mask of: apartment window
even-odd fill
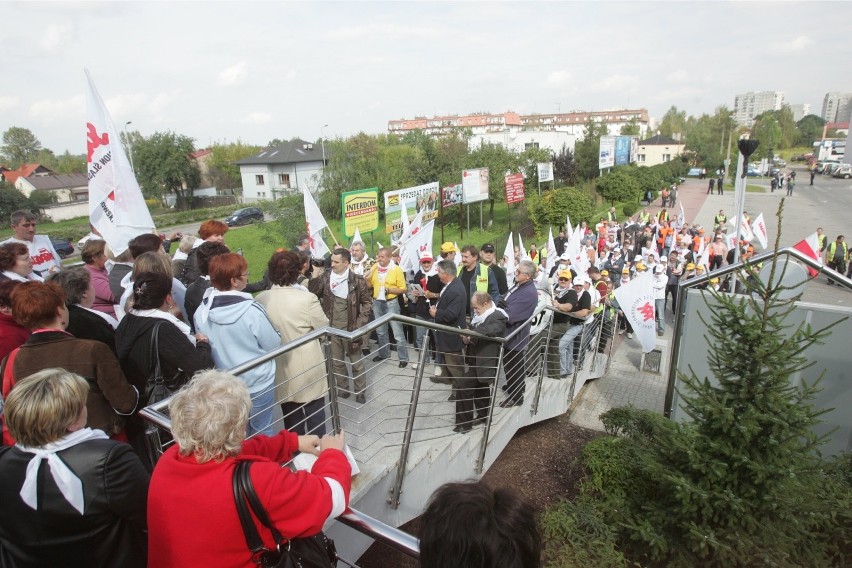
[[[284,187],[289,188],[290,186],[290,178],[289,174],[279,174],[279,184]]]
[[[264,176],[262,175],[256,175],[255,177],[256,181],[256,185],[264,185]]]
[[[530,143],[525,143],[525,150],[538,149],[539,149],[539,143],[537,142],[532,142]]]
[[[671,154],[662,154],[662,160],[663,162],[667,162],[671,160]]]
[[[637,154],[637,162],[640,163],[644,163],[646,160],[646,155],[644,154]]]

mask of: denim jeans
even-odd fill
[[[574,340],[583,332],[584,324],[571,324],[566,332],[559,341],[560,365],[560,371],[561,375],[568,375],[573,373],[574,364],[573,363]]]
[[[275,389],[274,384],[270,384],[267,388],[251,395],[252,407],[249,422],[247,428],[247,435],[250,436],[257,433],[272,436],[274,433],[271,427],[273,419],[273,414],[275,399]]]
[[[665,299],[655,299],[655,316],[657,327],[657,332],[663,332],[665,329]]]
[[[397,353],[401,362],[408,362],[408,357],[407,344],[402,324],[398,321],[393,321],[390,324],[396,341]],[[398,302],[395,298],[389,301],[377,300],[373,300],[373,313],[376,320],[388,313],[395,314],[400,314],[400,307]],[[389,358],[390,354],[388,332],[388,326],[386,324],[376,329],[379,347],[378,356],[385,358]]]

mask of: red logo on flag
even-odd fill
[[[87,162],[91,163],[93,154],[96,149],[101,146],[109,143],[108,133],[104,133],[100,136],[92,123],[87,123],[88,134],[87,135]]]
[[[650,302],[646,302],[645,304],[636,308],[638,312],[642,315],[643,321],[654,320],[654,306]]]

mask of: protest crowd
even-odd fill
[[[311,235],[272,255],[262,276],[252,281],[245,259],[223,245],[228,226],[214,219],[202,223],[197,235],[138,234],[118,256],[95,234],[82,249],[83,266],[64,268],[30,212],[16,211],[10,219],[15,236],[0,244],[0,370],[4,407],[0,475],[4,509],[0,516],[0,566],[101,566],[254,565],[234,509],[233,477],[240,462],[251,464],[249,480],[277,531],[262,531],[263,545],[274,550],[278,540],[311,537],[348,507],[351,474],[342,432],[327,433],[326,402],[331,384],[337,397],[367,404],[372,368],[390,364],[413,372],[422,361],[431,383],[450,386],[448,399],[455,402],[455,433],[465,434],[488,421],[494,389],[503,389],[498,409],[523,405],[531,320],[543,303],[554,312],[546,359],[550,378],[568,379],[582,362],[584,348],[577,342],[586,324],[597,319],[603,325],[599,349],[616,334],[635,334],[614,293],[643,276],[653,281],[655,328],[661,336],[678,302],[678,284],[732,262],[735,246],[744,260],[755,254],[751,238],[734,243],[725,211],[719,211],[712,228],[687,224],[682,214],[641,212],[620,223],[614,209],[594,226],[565,224],[543,244],[527,248],[510,237],[504,255],[491,242],[476,246],[443,242],[434,257],[429,247],[382,246],[371,259],[362,240],[331,249],[320,264],[311,255]],[[437,324],[434,330],[394,320],[376,329],[374,348],[368,333],[353,341],[331,338],[333,381],[326,378],[323,351],[315,340],[235,377],[226,371],[324,326],[354,332],[386,313]],[[141,408],[168,395],[174,443],[155,463],[146,447]],[[441,498],[490,500],[461,485],[436,492],[430,511],[437,525],[424,527],[424,555],[440,560],[443,532],[433,528],[457,521]],[[539,539],[522,508],[516,509],[518,566],[533,566]],[[834,243],[819,239],[828,265],[843,273],[850,256],[842,236]],[[299,452],[317,456],[311,471],[293,471],[278,466]],[[729,282],[710,277],[703,285],[725,291]]]

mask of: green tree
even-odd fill
[[[605,174],[595,181],[596,190],[612,205],[617,201],[632,201],[638,199],[642,192],[640,183],[628,172],[623,168],[619,168],[611,172]]]
[[[67,149],[65,153],[57,157],[55,171],[58,173],[68,174],[73,173],[84,173],[86,170],[86,154],[72,155]]]
[[[756,158],[766,158],[771,161],[773,154],[782,146],[782,129],[780,124],[773,111],[768,111],[757,116],[751,130],[751,138],[760,141],[760,147],[753,157]]]
[[[42,145],[38,138],[28,129],[20,127],[11,127],[4,132],[2,139],[3,145],[0,149],[5,157],[9,160],[10,164],[16,167],[23,163],[30,162],[35,158],[42,149]]]
[[[679,111],[676,106],[672,106],[663,116],[658,127],[658,131],[660,135],[680,139],[685,139],[687,132],[688,120],[686,111]]]
[[[545,193],[540,197],[534,193],[527,196],[526,201],[529,213],[538,234],[544,234],[549,226],[558,227],[564,226],[567,214],[574,223],[579,223],[584,220],[591,223],[595,210],[595,200],[590,194],[579,189],[573,188],[559,188]]]
[[[163,198],[166,194],[174,192],[176,198],[177,209],[188,209],[192,207],[193,191],[198,188],[201,176],[197,166],[191,155],[195,150],[194,139],[168,131],[166,132],[156,132],[149,137],[134,141],[133,148],[134,164],[138,180],[145,196],[152,198]]]
[[[495,201],[505,201],[505,186],[504,179],[506,174],[520,172],[520,165],[519,156],[511,152],[500,144],[484,143],[474,149],[467,155],[467,168],[489,168],[489,213],[487,226],[490,228],[493,224]]]
[[[577,167],[575,159],[574,152],[568,149],[564,143],[562,147],[554,157],[554,175],[557,183],[572,186],[576,184],[578,176]]]
[[[6,226],[11,215],[14,211],[21,210],[37,211],[36,205],[12,185],[6,182],[0,182],[0,221]]]
[[[241,179],[239,167],[234,162],[255,155],[262,150],[259,146],[246,144],[239,140],[231,143],[214,143],[211,147],[211,155],[208,163],[210,180],[216,187],[225,189],[241,188]]]
[[[636,117],[635,116],[626,123],[621,127],[620,132],[621,135],[626,135],[639,136],[641,132],[640,126]]]
[[[597,177],[599,173],[600,137],[608,134],[607,125],[590,120],[585,124],[583,140],[576,143],[574,153],[578,180],[591,180]]]
[[[823,129],[826,121],[817,115],[810,114],[805,116],[796,123],[797,129],[797,133],[795,143],[796,146],[802,146],[811,148],[814,142],[821,140]]]

